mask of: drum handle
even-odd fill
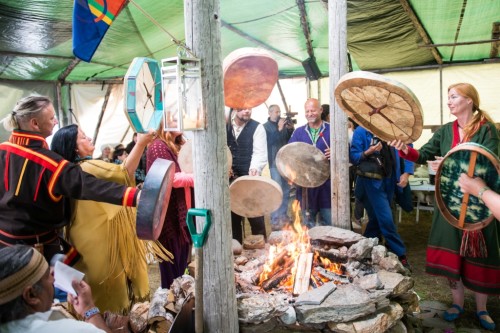
[[[469,198],[469,193],[465,193],[462,200],[461,210],[458,223],[458,227],[461,229],[463,228],[465,221],[466,214]],[[467,175],[470,177],[473,177],[478,153],[476,151],[472,151],[471,153]]]

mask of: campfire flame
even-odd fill
[[[327,282],[332,280],[325,275],[329,272],[335,275],[343,275],[345,272],[341,264],[333,262],[326,258],[321,257],[316,251],[311,263],[308,265],[304,261],[307,256],[312,256],[313,251],[308,234],[308,228],[301,224],[300,203],[296,200],[292,204],[293,218],[293,223],[292,227],[286,227],[293,230],[293,240],[270,246],[268,256],[258,280],[258,285],[267,291],[276,288],[281,288],[296,294],[297,288],[294,288],[297,279],[308,279],[305,282],[309,288],[316,288]],[[317,267],[327,273],[323,274],[311,273],[311,267]],[[309,267],[309,273],[304,272],[304,265]]]

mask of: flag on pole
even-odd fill
[[[109,27],[118,15],[121,10],[124,6],[126,0],[75,0],[73,14],[73,29],[72,33],[73,41],[73,54],[83,61],[90,62],[101,41],[106,33]]]

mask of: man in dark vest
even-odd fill
[[[227,143],[232,154],[232,168],[230,178],[230,182],[241,176],[248,175],[255,176],[260,175],[267,162],[267,147],[266,132],[263,126],[258,122],[250,118],[253,110],[249,109],[240,110],[236,109],[230,113],[227,129]],[[231,212],[233,238],[242,243],[243,239],[243,217],[233,212]],[[266,237],[264,217],[248,218],[253,235],[261,234]]]

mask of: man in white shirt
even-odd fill
[[[65,318],[60,312],[51,310],[52,303],[54,296],[54,279],[47,262],[41,253],[28,245],[15,245],[0,249],[0,332],[44,333],[67,332],[96,333],[111,332],[100,313],[98,308],[94,306],[90,286],[83,281],[79,282],[74,281],[73,286],[78,296],[68,295],[68,299],[77,313],[83,317],[85,322]]]
[[[240,110],[236,109],[231,112],[227,129],[227,142],[232,154],[232,166],[230,182],[241,176],[247,175],[256,176],[260,175],[267,162],[267,145],[266,132],[263,126],[259,123],[251,118],[252,110],[248,109]],[[232,226],[233,230],[233,238],[242,243],[243,239],[243,217],[231,211]],[[252,235],[261,234],[266,236],[264,217],[248,218],[251,227]]]

